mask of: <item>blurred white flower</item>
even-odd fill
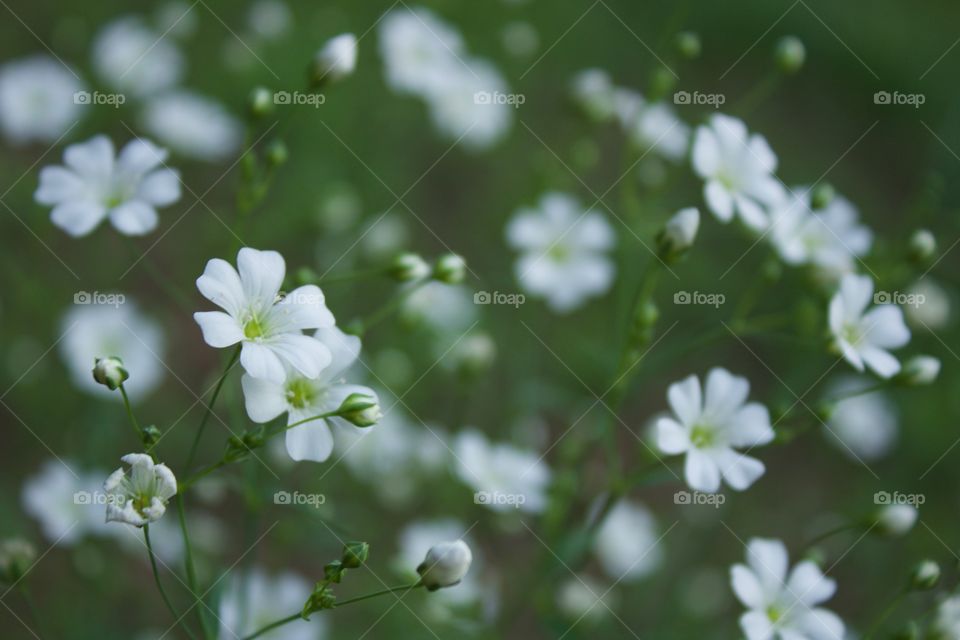
[[[784,189],[774,174],[777,164],[777,159],[764,137],[758,134],[750,135],[743,121],[723,114],[717,114],[711,117],[709,124],[698,127],[694,138],[692,159],[694,171],[705,180],[704,197],[708,207],[721,222],[729,222],[736,212],[748,226],[756,230],[763,230],[768,222],[766,209],[784,198]]]
[[[387,81],[395,91],[423,96],[431,94],[439,87],[446,83],[446,77],[452,66],[462,64],[458,58],[466,53],[461,35],[453,28],[422,7],[390,11],[379,23],[380,52],[384,62]]]
[[[609,74],[604,70],[597,68],[592,68],[577,72],[571,82],[571,92],[573,100],[592,119],[603,122],[612,118],[615,114],[615,88]]]
[[[740,617],[740,625],[748,640],[769,640],[777,636],[780,640],[843,640],[845,629],[843,621],[833,612],[818,606],[832,597],[836,589],[835,581],[824,576],[819,567],[811,561],[801,561],[788,573],[788,555],[784,544],[778,540],[753,538],[747,544],[747,564],[736,564],[731,569],[731,583],[735,595],[749,610]]]
[[[130,466],[128,470],[121,466],[109,476],[102,487],[107,495],[106,522],[121,522],[139,527],[160,519],[165,513],[167,501],[177,493],[177,482],[171,470],[164,464],[155,464],[151,456],[147,454],[133,453],[121,457],[122,462]]]
[[[354,393],[361,393],[376,398],[375,392],[367,387],[343,383],[342,376],[357,359],[361,347],[360,338],[345,334],[336,327],[317,329],[316,339],[326,346],[332,357],[316,378],[310,380],[288,366],[285,383],[244,375],[242,381],[247,413],[254,422],[266,423],[287,412],[287,425],[320,415],[336,411],[347,397]],[[293,461],[309,460],[321,462],[329,458],[335,442],[329,424],[344,429],[351,429],[352,425],[340,416],[311,421],[286,431],[286,448]]]
[[[628,138],[643,151],[648,151],[674,162],[680,162],[686,155],[690,138],[690,128],[678,118],[674,110],[664,102],[648,103],[644,102],[638,110],[624,125]]]
[[[904,535],[910,531],[918,519],[919,515],[919,511],[915,506],[908,504],[891,504],[880,509],[876,517],[876,523],[881,532],[887,535],[896,536],[900,536]]]
[[[905,384],[914,385],[926,385],[931,384],[938,378],[941,367],[941,362],[938,358],[928,355],[916,355],[906,361],[903,366],[901,378]]]
[[[91,373],[96,358],[107,355],[120,357],[131,377],[123,385],[132,401],[143,398],[159,385],[166,370],[163,364],[166,341],[161,327],[156,321],[140,312],[132,299],[125,299],[115,306],[95,303],[87,292],[80,292],[75,296],[86,296],[66,312],[60,324],[63,337],[59,343],[59,349],[75,386],[84,391],[121,402],[121,396],[96,382]]]
[[[908,321],[913,327],[934,330],[945,328],[951,320],[950,297],[947,291],[929,276],[924,276],[912,285],[908,290],[907,295],[918,303],[904,306],[904,312]]]
[[[477,316],[477,310],[470,293],[464,287],[447,285],[439,282],[430,282],[419,286],[403,303],[402,314],[404,321],[413,324],[424,324],[439,332],[457,335],[469,328]]]
[[[34,196],[38,203],[54,207],[51,213],[52,222],[72,236],[79,237],[91,233],[106,217],[118,231],[127,235],[144,235],[157,227],[158,216],[156,208],[167,206],[177,201],[181,194],[179,172],[164,165],[168,152],[145,139],[130,140],[117,155],[112,143],[106,135],[98,135],[85,142],[68,146],[64,153],[64,166],[48,166],[41,169],[39,184]]]
[[[587,575],[577,575],[565,581],[559,588],[557,592],[557,605],[560,611],[568,618],[575,621],[596,622],[610,615],[611,611],[615,611],[619,600],[615,591]]]
[[[902,310],[893,304],[880,305],[865,313],[873,298],[874,286],[870,277],[848,274],[841,280],[839,289],[830,301],[829,310],[829,328],[844,358],[858,371],[864,371],[865,365],[882,378],[889,378],[900,371],[901,363],[887,350],[905,346],[910,339],[910,332],[904,322]]]
[[[898,422],[895,406],[882,392],[870,392],[842,399],[836,403],[827,421],[826,436],[844,453],[852,459],[873,460],[881,458],[891,450],[898,436]],[[841,396],[856,392],[870,385],[870,381],[849,376],[844,376],[829,386],[829,396]]]
[[[548,191],[541,199],[537,208],[524,208],[519,210],[507,226],[506,233],[508,244],[522,253],[515,265],[516,277],[524,289],[532,295],[544,297],[551,308],[557,312],[567,312],[583,304],[587,298],[600,295],[607,291],[613,282],[615,271],[614,263],[607,254],[614,247],[615,239],[613,231],[602,214],[594,210],[585,210],[575,198],[567,194]]]
[[[236,576],[225,591],[220,601],[218,615],[220,621],[219,640],[232,640],[249,635],[293,611],[299,611],[312,593],[312,584],[292,572],[285,572],[269,578],[261,569],[254,569],[248,573]],[[321,640],[327,636],[327,618],[323,615],[314,615],[308,620],[298,620],[258,637],[264,640]]]
[[[456,474],[464,484],[474,489],[474,502],[498,512],[521,511],[539,514],[547,506],[546,494],[551,476],[550,470],[537,453],[519,449],[507,444],[491,444],[483,434],[475,429],[467,429],[459,434],[454,445]]]
[[[266,40],[272,40],[280,37],[289,31],[293,18],[289,6],[280,0],[258,0],[250,6],[247,16],[247,24],[251,32]]]
[[[241,142],[241,124],[218,103],[208,98],[186,91],[179,90],[154,97],[147,104],[142,115],[142,126],[177,153],[200,160],[213,162],[221,160],[238,150]]]
[[[422,562],[417,568],[421,581],[429,591],[433,591],[439,589],[458,585],[470,568],[472,561],[472,554],[470,548],[462,539],[453,541],[437,543],[428,550]]]
[[[208,345],[221,349],[242,342],[241,363],[250,376],[282,384],[287,378],[287,365],[309,379],[316,378],[331,361],[331,350],[317,339],[303,334],[302,330],[334,327],[334,317],[325,304],[324,293],[315,285],[300,286],[284,296],[279,296],[285,273],[285,261],[277,251],[262,251],[245,247],[239,250],[237,261],[239,271],[224,260],[217,258],[209,260],[204,272],[197,280],[197,289],[210,301],[221,307],[225,311],[197,312],[194,316]]]
[[[395,565],[399,572],[406,577],[415,579],[417,575],[415,569],[423,559],[437,540],[454,540],[462,538],[470,545],[470,540],[464,536],[468,529],[462,522],[453,519],[440,519],[427,521],[415,521],[406,526],[400,533],[398,541],[399,552],[395,560]],[[472,603],[481,598],[482,594],[476,569],[465,575],[457,589],[442,591],[434,596],[447,605],[456,606]],[[474,565],[478,564],[474,558]]]
[[[71,545],[87,535],[105,535],[112,529],[104,520],[102,503],[93,498],[103,494],[102,485],[104,473],[96,470],[84,471],[71,460],[50,459],[43,463],[38,472],[27,479],[21,491],[21,501],[25,512],[38,520],[44,536],[52,543]]]
[[[84,89],[83,83],[68,67],[50,56],[37,55],[11,61],[0,67],[0,128],[7,139],[16,145],[32,141],[51,142],[63,135],[82,115],[85,107],[76,94]]]
[[[171,87],[179,82],[184,72],[184,58],[176,46],[168,39],[148,27],[137,17],[128,16],[117,19],[103,27],[96,36],[93,45],[93,65],[98,74],[113,88],[136,97],[143,97]]]
[[[512,124],[515,107],[505,101],[509,88],[501,73],[489,62],[476,58],[468,58],[463,63],[464,67],[451,67],[443,84],[439,85],[426,97],[434,125],[441,134],[452,140],[459,140],[459,144],[470,150],[482,150],[492,146],[504,137]]]
[[[652,513],[644,505],[634,502],[620,501],[609,513],[597,532],[593,548],[605,572],[616,581],[635,581],[648,575],[660,565],[664,555],[658,540],[660,536]]]
[[[952,596],[942,601],[938,606],[935,619],[933,625],[934,630],[940,634],[944,638],[956,638],[960,637],[960,596]]]
[[[324,45],[315,55],[313,72],[315,81],[320,82],[325,80],[336,81],[352,74],[356,66],[357,52],[357,37],[351,33],[344,33],[329,40]]]
[[[685,467],[685,478],[688,485],[698,491],[717,492],[721,485],[721,477],[733,489],[741,491],[752,485],[765,471],[764,464],[759,460],[736,452],[736,448],[751,448],[773,441],[774,435],[767,408],[758,403],[746,403],[750,385],[745,378],[733,375],[724,368],[714,368],[707,374],[705,394],[701,391],[700,380],[694,375],[671,385],[668,390],[668,401],[676,418],[660,418],[657,423],[657,445],[666,454],[686,454]]]

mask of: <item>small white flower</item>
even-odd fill
[[[686,454],[685,467],[685,480],[692,489],[708,492],[717,492],[721,485],[721,476],[732,489],[742,491],[752,485],[766,470],[761,461],[738,452],[736,448],[750,448],[768,443],[775,437],[767,409],[758,403],[746,403],[750,384],[745,378],[735,376],[723,368],[714,368],[707,374],[705,394],[701,391],[700,379],[692,375],[680,382],[669,385],[668,400],[676,418],[662,418],[657,421],[657,445],[666,454]]]
[[[314,58],[314,78],[318,81],[328,80],[333,81],[338,81],[352,74],[356,66],[357,52],[357,37],[351,33],[344,33],[329,40],[316,54]]]
[[[649,103],[644,102],[633,117],[623,124],[629,139],[643,151],[649,151],[675,163],[681,161],[687,153],[690,137],[690,128],[677,117],[673,109],[663,102]]]
[[[736,211],[748,226],[756,230],[764,229],[768,222],[766,209],[784,198],[784,189],[774,174],[778,160],[764,138],[758,134],[750,135],[745,124],[740,120],[720,113],[711,117],[709,124],[697,128],[693,145],[693,167],[697,174],[705,180],[704,197],[709,208],[721,222],[729,222]]]
[[[836,403],[828,419],[825,434],[831,442],[838,446],[839,450],[852,459],[866,461],[878,459],[889,453],[897,439],[898,433],[898,422],[895,406],[881,391],[857,394],[843,399]],[[845,375],[828,388],[831,396],[842,396],[858,392],[871,384],[869,380]]]
[[[388,83],[397,92],[424,95],[430,94],[446,82],[445,76],[453,66],[461,64],[458,59],[465,54],[462,37],[455,29],[435,16],[431,11],[421,8],[390,11],[380,22],[379,31],[380,48]]]
[[[266,40],[272,40],[280,37],[289,31],[293,18],[289,7],[280,0],[259,0],[250,6],[247,16],[248,28],[256,35]]]
[[[749,610],[740,617],[740,626],[748,640],[770,640],[776,637],[782,640],[843,640],[845,629],[843,621],[833,612],[818,606],[832,597],[836,589],[835,581],[824,576],[818,565],[810,561],[801,561],[788,573],[788,555],[785,545],[779,540],[753,538],[747,545],[747,564],[736,564],[731,569],[731,585],[737,597]]]
[[[245,247],[239,251],[237,259],[238,270],[222,259],[210,259],[196,285],[205,298],[221,307],[225,311],[197,312],[194,316],[208,345],[221,349],[242,342],[241,363],[250,376],[281,384],[287,380],[287,366],[313,380],[331,363],[331,350],[317,339],[303,334],[302,330],[334,327],[334,317],[325,304],[325,298],[319,287],[312,285],[301,286],[282,298],[278,295],[285,275],[285,261],[276,251],[261,251]]]
[[[462,540],[438,543],[429,549],[422,563],[418,566],[417,571],[421,578],[421,582],[431,591],[446,587],[457,585],[467,573],[472,561],[472,554],[468,545]]]
[[[85,106],[75,97],[85,87],[72,71],[62,63],[49,56],[38,55],[9,62],[0,67],[0,128],[6,138],[15,144],[21,144],[32,141],[52,142],[65,133],[81,116]]]
[[[600,212],[592,210],[585,211],[575,198],[564,193],[549,192],[542,197],[538,208],[520,209],[507,226],[506,233],[508,243],[522,253],[515,266],[515,272],[520,283],[527,292],[544,298],[554,311],[567,312],[583,304],[587,298],[603,294],[608,290],[614,279],[615,267],[608,254],[615,242],[614,232]]]
[[[960,596],[954,596],[944,600],[938,607],[936,617],[933,626],[936,631],[941,634],[943,638],[955,638],[960,637]]]
[[[443,77],[443,82],[435,85],[424,97],[430,109],[431,118],[437,130],[448,139],[455,140],[467,150],[480,151],[491,147],[505,137],[512,124],[515,107],[502,99],[494,99],[495,96],[507,96],[509,88],[501,72],[490,62],[479,58],[465,57],[455,63],[451,63]]]
[[[84,471],[72,460],[50,459],[43,463],[38,471],[27,479],[21,491],[21,501],[25,512],[39,521],[41,531],[48,541],[60,545],[71,546],[87,535],[105,535],[112,532],[115,526],[106,524],[103,517],[103,506],[95,503],[94,496],[102,495],[104,473],[97,470]]]
[[[575,75],[571,83],[571,91],[574,102],[584,110],[590,118],[602,122],[611,119],[615,114],[615,88],[609,75],[606,71],[598,68],[591,68],[579,72]]]
[[[219,640],[235,640],[252,634],[268,624],[275,622],[282,612],[299,611],[312,593],[312,584],[295,573],[286,572],[270,577],[256,567],[245,575],[237,575],[221,597],[218,612],[220,628],[217,636]],[[263,635],[264,640],[323,640],[327,635],[327,619],[321,615],[314,615],[308,620],[300,620]]]
[[[918,303],[903,306],[908,323],[915,328],[931,331],[944,328],[949,325],[952,318],[950,294],[940,285],[928,276],[924,276],[910,287],[907,292],[908,295]]]
[[[411,324],[424,324],[439,333],[447,333],[457,336],[462,335],[475,321],[477,314],[477,307],[474,303],[471,295],[464,287],[447,285],[439,282],[429,282],[420,286],[407,297],[403,304],[401,313],[404,321]]]
[[[502,512],[523,511],[530,513],[540,513],[547,505],[546,493],[550,480],[550,470],[535,452],[520,450],[506,444],[491,444],[482,433],[474,429],[467,429],[457,437],[454,447],[456,462],[456,472],[461,481],[475,490],[475,501],[493,510]]]
[[[178,90],[151,98],[142,115],[142,124],[144,128],[175,152],[191,158],[211,162],[219,161],[231,155],[240,147],[242,136],[242,125],[217,102],[197,94],[182,90]]]
[[[180,81],[185,67],[183,56],[172,42],[143,24],[138,17],[123,17],[104,26],[97,35],[93,44],[93,65],[99,75],[112,87],[122,92],[127,92],[136,97],[143,97],[173,86]]]
[[[616,581],[634,581],[649,575],[658,567],[664,556],[663,551],[658,542],[659,535],[653,514],[642,504],[622,500],[610,512],[597,532],[594,543],[594,551],[606,573]]]
[[[874,286],[870,277],[846,274],[841,281],[839,289],[830,301],[829,310],[829,328],[844,358],[860,372],[867,366],[882,378],[889,378],[900,371],[900,363],[888,350],[904,346],[910,340],[910,333],[904,322],[903,314],[900,308],[894,305],[880,305],[865,313],[873,298]]]
[[[892,504],[882,508],[877,515],[876,520],[878,527],[882,533],[893,536],[902,536],[909,532],[913,527],[919,516],[919,512],[917,508],[909,504]]]
[[[116,155],[111,140],[102,134],[85,142],[68,146],[64,153],[64,166],[48,166],[41,169],[39,185],[34,197],[41,204],[53,206],[51,217],[53,223],[74,237],[84,236],[92,231],[107,217],[116,229],[125,235],[143,235],[156,228],[158,217],[156,208],[167,206],[177,201],[181,196],[179,173],[175,170],[162,166],[167,157],[167,151],[144,139],[133,139]]]
[[[341,377],[358,357],[361,345],[359,337],[346,335],[334,326],[316,331],[316,337],[330,353],[329,363],[316,378],[311,379],[288,367],[286,381],[279,382],[244,374],[242,381],[247,412],[253,422],[266,423],[287,412],[287,424],[292,424],[316,416],[336,411],[347,397],[355,393],[363,394],[376,399],[376,393],[367,387],[343,383]],[[286,431],[286,449],[293,460],[310,460],[320,462],[327,460],[333,449],[334,441],[329,424],[333,424],[343,429],[351,429],[351,423],[340,417],[330,417],[305,423]]]
[[[130,453],[120,459],[131,468],[119,468],[108,477],[103,486],[104,490],[108,495],[106,521],[121,522],[139,527],[160,519],[165,513],[167,501],[177,493],[177,481],[171,470],[164,464],[155,464],[151,456],[146,454]]]

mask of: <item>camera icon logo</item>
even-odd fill
[[[879,491],[874,494],[874,503],[878,505],[888,505],[892,504],[892,497],[890,493],[886,491]]]
[[[492,297],[490,292],[484,291],[479,291],[474,294],[474,304],[486,305],[492,303]]]
[[[80,505],[88,505],[92,504],[92,494],[87,491],[79,491],[74,493],[73,499],[75,504]]]
[[[92,97],[91,93],[87,91],[82,90],[80,91],[76,91],[73,95],[73,103],[80,105],[90,104],[92,101]]]
[[[492,96],[490,92],[486,91],[479,91],[474,93],[474,100],[475,104],[483,105],[492,104]]]
[[[273,98],[275,104],[282,105],[287,105],[291,103],[291,94],[286,91],[279,91],[274,93]]]
[[[892,97],[890,93],[886,91],[879,91],[874,94],[874,103],[880,105],[887,105],[892,103]]]
[[[674,303],[683,305],[690,304],[692,299],[690,293],[685,291],[679,291],[674,294]]]
[[[492,497],[489,491],[478,491],[474,493],[474,503],[480,505],[488,505],[492,503]]]
[[[274,504],[283,505],[288,505],[292,503],[292,496],[290,492],[284,491],[277,491],[274,495]]]
[[[73,298],[74,304],[78,304],[85,305],[90,304],[92,300],[91,293],[84,291],[80,291],[75,293]]]
[[[892,301],[892,297],[890,293],[885,291],[879,291],[874,294],[874,304],[890,304]]]
[[[690,492],[683,490],[681,490],[674,493],[674,503],[678,505],[688,505],[692,503],[692,496]]]
[[[691,94],[686,91],[678,91],[674,93],[673,99],[675,104],[680,105],[687,105],[691,104]]]

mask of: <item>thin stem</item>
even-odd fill
[[[877,391],[889,385],[891,380],[887,380],[882,380],[876,383],[860,389],[844,393],[841,393],[833,397],[826,399],[825,402],[834,403],[867,394]]]
[[[181,494],[188,488],[204,477],[224,466],[225,466],[230,462],[224,459],[222,459],[209,465],[180,483],[179,488]]]
[[[865,635],[863,636],[864,640],[868,640],[876,635],[881,627],[883,622],[897,609],[909,592],[907,589],[903,589],[895,596],[872,625]]]
[[[163,600],[171,614],[177,622],[181,624],[189,637],[193,640],[197,640],[195,636],[180,614],[177,613],[167,595],[162,585],[157,567],[156,561],[149,535],[149,523],[143,526],[145,541],[155,582]]]
[[[853,530],[859,528],[861,525],[854,523],[850,523],[829,530],[816,536],[809,541],[807,543],[804,548],[808,549],[833,536],[840,533]]]
[[[187,577],[188,586],[191,593],[195,596],[195,600],[199,603],[200,599],[197,595],[198,588],[198,584],[193,557],[192,547],[187,526],[183,494],[179,493],[174,499],[176,503],[180,528],[184,545],[185,557],[184,561]],[[204,607],[200,606],[197,610],[201,625],[205,636],[209,633],[206,616],[204,612]]]
[[[195,435],[188,457],[186,465],[187,468],[191,467],[194,460],[199,443],[222,387],[230,371],[240,356],[242,345],[237,345],[228,363],[220,377],[213,392],[211,399],[207,405],[199,427]]]
[[[302,618],[301,612],[297,612],[267,625],[258,630],[252,634],[245,637],[243,640],[252,640],[278,627]]]
[[[143,433],[133,412],[127,393],[123,384],[121,383],[119,387],[128,417],[136,433],[138,440],[143,441]]]

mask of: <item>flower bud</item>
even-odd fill
[[[811,195],[811,208],[814,210],[821,210],[828,206],[833,200],[836,194],[834,187],[828,183],[821,183],[815,187]]]
[[[357,38],[351,33],[345,33],[331,39],[315,54],[311,71],[311,81],[314,87],[318,87],[327,82],[338,81],[352,74],[356,66],[357,50]]]
[[[341,561],[344,568],[357,568],[361,566],[366,562],[369,552],[369,547],[368,543],[360,541],[352,541],[345,544]]]
[[[487,333],[477,332],[464,337],[455,347],[451,354],[454,360],[456,369],[460,375],[469,378],[480,374],[487,370],[495,360],[496,354],[496,345],[494,341]]]
[[[129,374],[124,367],[121,359],[117,357],[96,358],[93,370],[94,380],[98,383],[106,386],[111,390],[115,390],[121,386],[125,380],[129,379]]]
[[[368,427],[376,424],[382,417],[380,406],[376,397],[368,394],[360,393],[351,393],[343,402],[338,410],[336,415],[346,420],[359,427]]]
[[[805,61],[806,51],[804,44],[800,39],[794,36],[785,36],[778,41],[775,51],[775,59],[778,66],[784,73],[789,74],[795,73],[801,69]]]
[[[911,530],[918,518],[918,510],[914,506],[907,504],[893,504],[884,507],[877,512],[875,520],[877,531],[883,535],[894,536],[903,536]]]
[[[248,105],[250,113],[254,118],[261,118],[270,115],[274,110],[275,105],[273,93],[267,88],[259,85],[252,90],[248,101]]]
[[[677,49],[682,56],[687,59],[694,59],[700,56],[701,50],[701,42],[699,37],[696,33],[688,31],[677,33],[676,40],[676,45]]]
[[[675,86],[677,78],[669,69],[663,66],[657,66],[652,73],[650,79],[648,87],[648,96],[651,101],[655,101],[669,94]]]
[[[457,284],[463,281],[465,277],[466,265],[462,257],[456,254],[451,253],[440,257],[435,264],[433,274],[434,279],[447,284]]]
[[[937,248],[936,238],[930,230],[926,229],[919,229],[913,233],[910,239],[908,250],[910,257],[916,261],[923,263],[929,260],[935,255]]]
[[[269,166],[273,168],[283,165],[288,160],[288,151],[285,143],[281,140],[277,139],[272,141],[269,145],[266,151],[266,160]]]
[[[389,269],[390,275],[395,279],[401,282],[404,282],[423,279],[430,274],[430,268],[420,255],[409,252],[404,252],[395,257]]]
[[[426,555],[424,562],[417,567],[417,572],[421,577],[421,583],[430,591],[458,584],[467,572],[472,561],[472,554],[466,543],[461,540],[450,542],[442,542],[430,548]]]
[[[36,551],[33,545],[27,541],[19,538],[13,538],[0,542],[0,583],[10,585],[20,580],[33,564],[36,558]]]
[[[927,355],[918,355],[906,361],[901,372],[898,377],[902,383],[912,386],[927,385],[935,381],[940,371],[941,366],[941,362],[938,358]]]
[[[924,560],[917,564],[911,575],[910,584],[913,589],[920,591],[929,590],[935,587],[939,581],[941,574],[940,566],[935,562],[931,560]]]
[[[691,247],[697,235],[700,219],[698,208],[690,207],[679,211],[670,218],[658,238],[658,244],[659,254],[668,262],[674,260]]]

